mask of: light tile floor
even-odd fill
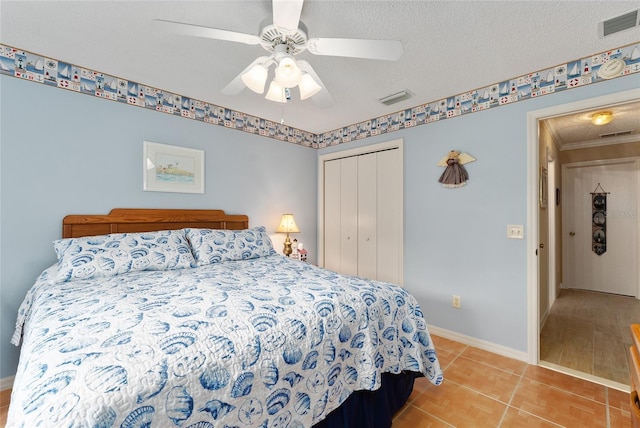
[[[632,343],[629,326],[634,323],[640,323],[640,300],[630,297],[573,289],[562,289],[550,311],[540,336],[540,360],[583,373],[629,385],[628,350]]]
[[[393,428],[454,427],[616,427],[631,427],[629,393],[537,366],[531,365],[433,335],[438,356],[444,371],[445,381],[439,386],[434,386],[424,378],[417,379],[410,399],[394,418]]]

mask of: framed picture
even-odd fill
[[[540,167],[539,190],[540,208],[546,208],[548,199],[547,178],[548,173],[546,167]]]
[[[204,150],[193,149],[144,141],[143,146],[143,191],[150,191],[192,193],[204,193]]]

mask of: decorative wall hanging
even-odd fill
[[[143,191],[150,191],[192,193],[204,193],[204,150],[199,150],[144,141],[143,146]]]
[[[451,150],[448,154],[439,161],[437,165],[446,168],[438,180],[438,182],[443,184],[444,187],[451,188],[463,187],[469,179],[469,175],[464,166],[464,164],[475,161],[476,159],[468,154],[455,150]]]
[[[543,166],[540,167],[539,186],[539,204],[540,208],[547,208],[548,202],[548,170]]]
[[[606,210],[607,194],[610,192],[605,192],[599,182],[596,188],[591,194],[592,196],[592,250],[595,254],[600,255],[604,254],[606,251]]]

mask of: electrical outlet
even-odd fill
[[[461,300],[460,296],[456,295],[453,295],[452,302],[452,307],[460,309],[461,307]]]

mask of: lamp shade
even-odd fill
[[[304,73],[301,79],[299,84],[300,96],[301,100],[304,100],[318,93],[322,88],[308,73]]]
[[[273,80],[270,85],[267,93],[265,97],[268,100],[276,102],[286,103],[287,101],[285,92],[285,88],[283,87],[277,82]]]
[[[263,94],[268,72],[267,68],[260,64],[257,64],[241,76],[242,81],[248,88],[257,93]]]
[[[293,214],[283,214],[280,224],[275,232],[282,233],[299,233],[300,231],[294,220]]]
[[[286,88],[291,88],[297,86],[300,81],[302,77],[302,72],[295,62],[294,59],[288,56],[281,59],[276,69],[275,76],[275,80],[282,86]]]

